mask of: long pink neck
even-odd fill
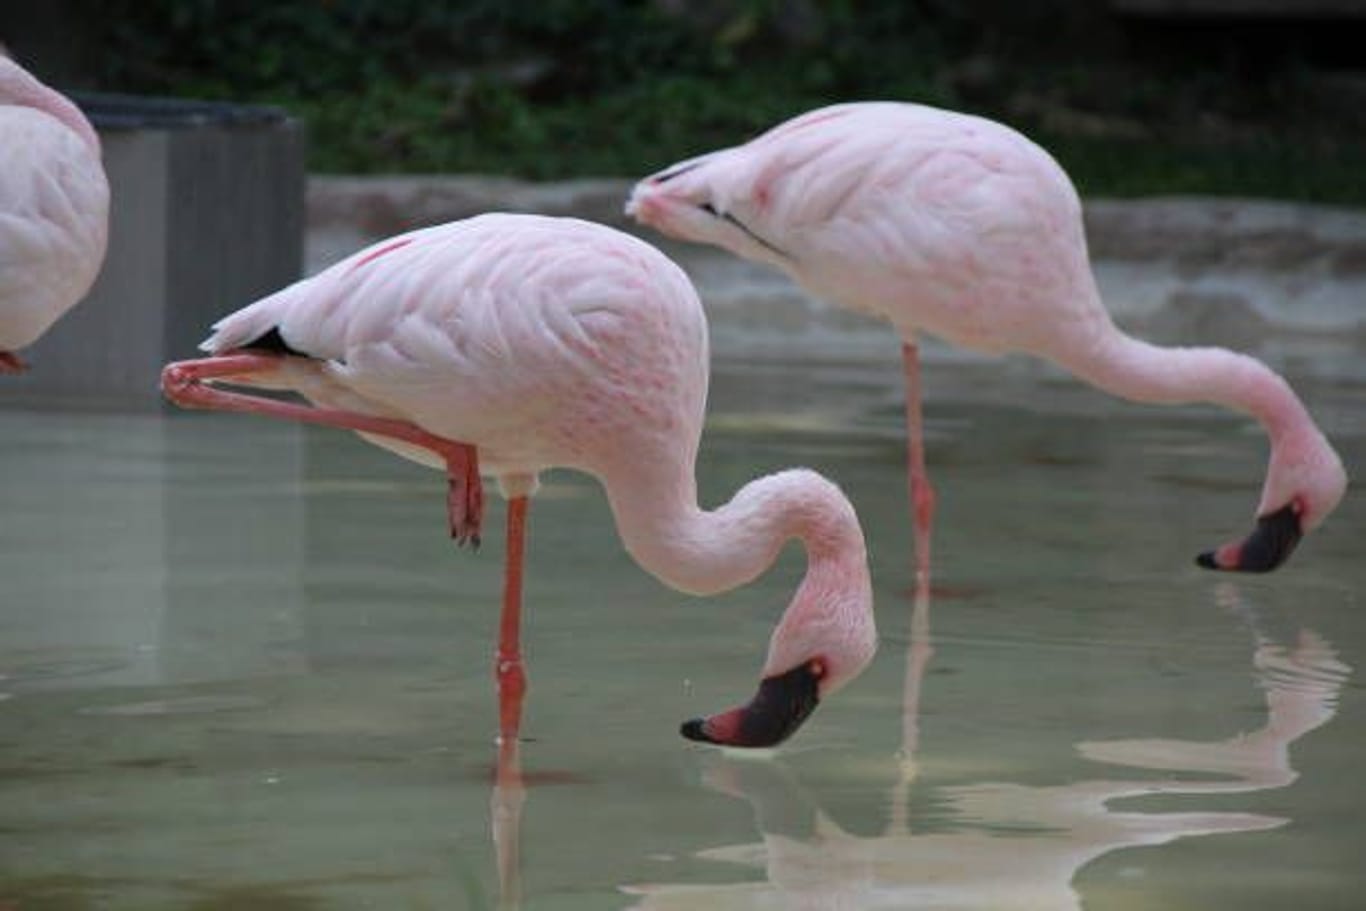
[[[1259,421],[1274,440],[1313,426],[1312,418],[1286,382],[1257,359],[1217,347],[1158,347],[1111,328],[1092,349],[1057,358],[1058,362],[1101,389],[1132,401],[1160,404],[1214,403],[1250,415]]]
[[[1259,513],[1285,505],[1274,501],[1291,495],[1291,482],[1280,474],[1289,472],[1290,466],[1341,464],[1303,405],[1286,381],[1255,358],[1221,348],[1207,347],[1159,347],[1127,335],[1107,322],[1086,343],[1050,353],[1050,358],[1100,389],[1131,401],[1160,404],[1214,403],[1252,416],[1262,425],[1271,440],[1271,461]],[[1311,517],[1315,524],[1322,516]]]
[[[97,133],[77,106],[63,95],[45,85],[11,60],[0,56],[0,103],[32,108],[53,117],[78,134],[95,155],[99,157],[101,146]]]
[[[723,592],[753,580],[771,566],[785,543],[797,538],[807,553],[807,572],[772,635],[763,671],[766,676],[785,672],[818,654],[836,662],[831,679],[848,680],[871,656],[875,641],[871,587],[864,539],[852,506],[835,485],[807,469],[790,470],[758,479],[744,486],[728,503],[710,512],[699,509],[691,466],[683,470],[642,461],[603,478],[624,546],[642,567],[673,588],[699,595]]]
[[[696,486],[691,470],[653,463],[626,467],[603,479],[623,544],[641,566],[675,589],[699,595],[720,593],[754,580],[773,564],[785,543],[796,538],[803,543],[811,563],[865,556],[863,536],[852,508],[836,486],[812,471],[797,469],[762,477],[744,486],[727,504],[708,512],[697,505]]]

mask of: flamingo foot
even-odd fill
[[[1303,535],[1299,508],[1295,502],[1276,511],[1259,517],[1255,528],[1247,538],[1240,542],[1230,543],[1196,557],[1196,564],[1207,569],[1261,573],[1270,572],[1282,564],[1292,553]]]
[[[21,374],[27,371],[28,365],[14,352],[0,350],[0,375],[14,375]]]
[[[725,746],[755,748],[775,746],[792,735],[815,709],[819,701],[819,681],[824,675],[824,667],[818,659],[800,665],[785,673],[762,679],[758,692],[749,703],[709,717],[689,720],[681,726],[680,732],[686,739]]]
[[[450,534],[459,547],[469,543],[476,552],[481,544],[480,534],[483,512],[483,492],[475,447],[462,444],[454,444],[443,448],[442,454],[446,460],[448,480],[447,502]]]
[[[445,459],[449,483],[448,506],[451,533],[460,545],[470,541],[477,550],[483,509],[482,483],[479,475],[477,447],[433,435],[409,421],[311,405],[219,388],[218,383],[240,384],[275,371],[287,362],[284,356],[244,351],[170,364],[163,369],[161,383],[165,396],[180,407],[253,413],[390,437],[430,450]]]

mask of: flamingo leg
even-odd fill
[[[511,497],[508,502],[507,525],[507,548],[504,582],[504,596],[495,666],[495,673],[499,693],[500,743],[504,745],[517,741],[526,686],[526,680],[520,649],[521,625],[521,610],[526,517],[529,501],[527,495]]]
[[[908,481],[914,526],[916,571],[906,669],[903,684],[901,774],[893,795],[893,810],[889,831],[909,833],[909,790],[918,773],[916,758],[919,747],[921,691],[927,668],[934,652],[930,631],[930,541],[935,495],[929,480],[924,457],[924,432],[918,347],[912,343],[903,343],[906,405]]]
[[[528,496],[518,496],[508,499],[507,530],[507,550],[504,581],[504,599],[494,673],[498,684],[500,722],[495,780],[490,803],[491,826],[499,880],[499,910],[520,908],[520,824],[525,798],[525,784],[521,772],[519,731],[526,684],[520,651],[521,606],[526,513],[529,503]]]
[[[905,379],[908,467],[908,480],[915,537],[916,579],[928,581],[930,570],[930,549],[931,527],[935,505],[935,495],[929,479],[925,463],[920,369],[918,347],[913,343],[905,342],[902,349]]]
[[[390,437],[433,451],[445,461],[449,481],[448,506],[451,534],[461,546],[469,540],[477,547],[482,517],[482,486],[478,472],[477,451],[475,447],[436,436],[407,421],[280,400],[218,388],[205,381],[231,382],[248,376],[269,373],[279,369],[285,359],[274,355],[241,353],[169,364],[162,371],[162,390],[169,400],[182,407],[259,414]]]
[[[27,365],[16,353],[8,351],[0,350],[0,375],[9,374],[20,374],[28,370]]]

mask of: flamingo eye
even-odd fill
[[[720,217],[719,213],[713,205],[709,202],[706,202],[698,204],[698,208],[714,217]]]

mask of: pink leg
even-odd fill
[[[452,536],[462,545],[468,540],[477,544],[482,514],[482,490],[475,447],[436,436],[407,421],[272,399],[253,394],[227,391],[204,383],[215,379],[228,382],[254,374],[269,373],[279,368],[283,360],[280,356],[243,353],[169,364],[162,371],[162,390],[170,401],[185,408],[223,410],[259,414],[387,436],[431,450],[441,456],[446,464],[450,486],[448,506]]]
[[[508,500],[507,531],[507,550],[505,566],[504,597],[496,659],[495,671],[499,693],[500,725],[500,743],[505,745],[518,739],[526,682],[520,649],[521,611],[526,513],[529,499],[523,495]]]
[[[505,567],[503,612],[501,617],[495,671],[498,688],[500,722],[496,771],[490,809],[499,883],[499,909],[520,907],[520,824],[525,798],[525,782],[521,771],[519,731],[526,684],[520,651],[520,622],[526,513],[529,503],[525,495],[508,500],[507,531],[507,551]]]
[[[906,342],[903,346],[903,359],[906,387],[907,444],[908,450],[908,477],[915,532],[915,550],[917,579],[928,580],[930,571],[930,545],[931,527],[935,504],[935,495],[928,478],[924,456],[924,438],[921,399],[919,357],[916,345]]]
[[[24,372],[28,369],[26,364],[16,353],[8,351],[0,350],[0,375],[11,374],[19,374]]]

